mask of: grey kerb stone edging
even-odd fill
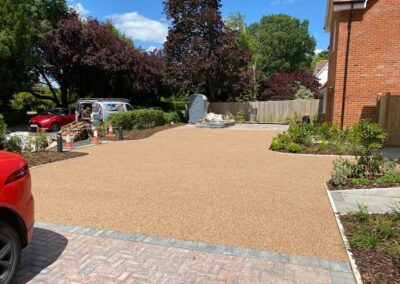
[[[165,246],[198,251],[235,256],[260,259],[270,261],[294,264],[331,270],[332,279],[338,281],[335,283],[340,283],[340,280],[346,279],[347,280],[354,279],[351,266],[349,262],[323,260],[315,258],[291,255],[272,252],[267,252],[241,248],[232,247],[189,241],[178,240],[158,237],[152,237],[140,234],[125,233],[113,231],[67,225],[46,223],[44,222],[36,222],[34,227],[44,229],[77,234],[122,240],[160,246]]]

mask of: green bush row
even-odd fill
[[[127,112],[123,112],[114,114],[109,118],[109,122],[115,127],[121,127],[125,130],[140,129],[150,128],[152,127],[161,126],[167,123],[175,122],[179,122],[180,118],[177,112],[165,112],[158,110],[152,110],[143,109]]]
[[[350,128],[341,130],[338,126],[327,123],[322,123],[314,120],[309,123],[298,123],[295,121],[291,121],[287,132],[280,134],[273,139],[270,149],[276,151],[282,151],[316,153],[349,154],[364,155],[371,151],[377,150],[382,148],[387,136],[386,132],[377,124],[369,120],[362,120]]]

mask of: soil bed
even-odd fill
[[[46,151],[42,152],[37,152],[26,154],[23,155],[27,162],[30,168],[31,167],[41,165],[54,162],[65,160],[82,156],[88,155],[88,153],[74,152],[64,152],[60,153],[54,152],[49,152]]]
[[[291,152],[285,149],[277,150],[275,150],[271,148],[269,149],[272,151],[284,153],[300,154],[319,155],[326,155],[345,156],[354,156],[354,153],[350,152],[340,152],[340,153],[334,150],[329,149],[323,150],[316,148],[311,148],[313,147],[309,148],[303,149],[298,152]]]
[[[336,186],[331,182],[333,181],[328,181],[327,184],[328,189],[332,191],[341,190],[346,190],[365,189],[372,189],[387,188],[400,187],[400,183],[388,183],[382,184],[376,183],[376,182],[364,185],[360,185],[348,184],[341,186]]]
[[[153,135],[158,132],[169,129],[185,125],[184,123],[178,123],[171,125],[172,124],[167,124],[163,126],[160,126],[152,128],[140,130],[132,130],[130,131],[124,130],[123,135],[124,140],[138,140],[147,138]],[[118,141],[118,134],[119,133],[115,132],[116,137],[102,137],[102,140],[111,141]]]
[[[400,283],[400,259],[396,259],[395,249],[400,241],[400,221],[395,219],[394,214],[389,214],[381,215],[376,214],[372,215],[370,221],[362,221],[354,215],[345,215],[340,217],[344,227],[345,233],[349,240],[351,245],[351,252],[352,252],[364,283]],[[376,247],[371,249],[353,247],[352,243],[352,239],[354,235],[362,230],[366,230],[377,235],[379,240]],[[393,234],[385,239],[377,228],[380,222],[390,224],[393,230]]]

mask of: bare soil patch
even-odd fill
[[[341,190],[345,190],[364,189],[389,188],[396,187],[400,187],[400,183],[387,183],[383,184],[377,183],[376,182],[364,185],[360,185],[348,184],[341,186],[337,186],[332,183],[332,181],[328,181],[327,184],[328,189],[332,191]]]
[[[394,216],[390,214],[386,214],[384,215],[371,215],[371,221],[362,221],[357,217],[350,215],[341,216],[340,218],[345,229],[345,233],[351,242],[354,235],[363,230],[374,232],[379,239],[377,246],[371,249],[359,248],[352,245],[351,250],[356,261],[357,266],[362,276],[363,283],[400,283],[400,259],[396,259],[395,247],[400,244],[400,221],[393,220]],[[378,224],[379,222],[388,224],[392,227],[393,233],[391,237],[384,238],[379,230]]]
[[[49,163],[65,160],[82,156],[88,155],[88,153],[78,152],[64,152],[60,153],[56,152],[45,151],[43,152],[36,152],[27,154],[23,154],[23,155],[27,162],[30,168],[31,167],[32,167]]]
[[[123,135],[124,140],[137,140],[144,139],[150,137],[156,133],[165,130],[174,128],[185,125],[184,123],[177,123],[175,124],[167,124],[163,126],[160,126],[152,128],[139,130],[134,130],[128,131],[124,130]],[[118,134],[119,133],[115,132],[116,137],[102,137],[102,140],[111,141],[118,141]]]

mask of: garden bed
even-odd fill
[[[347,184],[341,186],[337,186],[332,183],[332,181],[328,181],[326,185],[328,189],[332,191],[343,190],[347,190],[366,189],[378,189],[389,188],[400,187],[400,182],[398,183],[386,183],[382,184],[375,182],[368,184],[363,185]]]
[[[42,152],[36,152],[23,154],[23,155],[27,162],[30,168],[31,167],[32,167],[49,163],[65,160],[82,156],[88,155],[88,153],[74,152],[64,152],[60,153],[56,152],[44,151]]]
[[[341,215],[340,219],[344,227],[345,234],[349,241],[351,247],[351,251],[361,275],[363,283],[400,283],[400,216],[399,212],[390,214],[378,215],[380,214],[367,215],[361,211],[352,215]]]
[[[151,128],[138,130],[124,130],[123,135],[124,140],[138,140],[147,138],[153,135],[158,132],[165,130],[170,129],[184,125],[186,125],[183,123],[178,123],[174,124],[168,124]],[[118,141],[118,133],[114,133],[117,135],[114,137],[102,137],[102,140],[111,141]]]

